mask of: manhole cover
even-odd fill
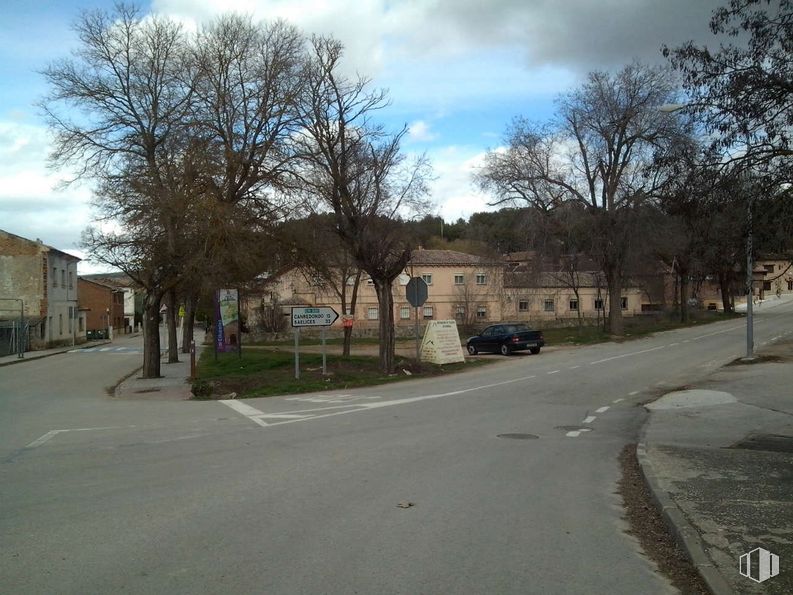
[[[500,438],[522,440],[528,440],[537,439],[540,437],[532,434],[520,433],[508,433],[504,434],[500,434],[496,436]]]
[[[728,448],[766,451],[777,452],[793,453],[793,436],[777,435],[754,435],[734,444]]]

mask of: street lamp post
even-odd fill
[[[747,231],[746,252],[747,266],[746,285],[747,307],[746,351],[746,359],[753,359],[753,272],[753,233],[752,229],[753,223],[752,214],[752,207],[753,197],[751,194],[747,201],[747,222],[748,226]]]

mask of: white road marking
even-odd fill
[[[560,370],[553,370],[555,371],[551,371],[547,372],[548,375],[555,374],[560,372]]]
[[[99,349],[100,352],[104,352],[111,351],[112,348],[103,348]]]
[[[744,328],[744,324],[739,326],[736,326],[726,329],[692,338],[691,340],[697,340],[708,337],[716,335],[721,334],[735,330]]]
[[[36,440],[27,445],[25,448],[35,448],[45,443],[56,435],[64,431],[65,430],[51,430]]]
[[[681,343],[673,343],[669,345],[669,347],[673,347],[678,345]]]
[[[568,437],[577,437],[582,433],[588,432],[592,430],[588,428],[580,428],[579,430],[575,430],[567,432],[566,435]]]
[[[688,343],[691,341],[687,339],[685,340],[683,340],[682,343]]]
[[[73,432],[94,431],[101,430],[118,429],[122,426],[115,426],[111,427],[80,428],[52,430],[46,433],[26,446],[25,448],[31,449],[42,445],[60,433]]]
[[[368,403],[354,403],[325,408],[323,409],[345,409],[320,415],[303,416],[293,419],[286,419],[269,424],[263,419],[284,415],[276,413],[270,414],[259,410],[237,400],[220,400],[219,402],[229,407],[263,427],[308,421],[384,407],[399,405],[463,394],[525,381],[536,377],[536,375],[531,375],[510,380],[443,393]],[[304,412],[308,413],[316,410],[309,410],[285,412],[286,415]]]
[[[574,370],[573,369],[581,368],[580,367],[580,365],[575,365],[577,366],[573,366],[568,369]]]
[[[621,398],[619,398],[613,401],[614,404],[615,402],[615,404],[623,401],[625,399]]]
[[[642,354],[659,350],[664,348],[667,346],[658,346],[658,347],[620,355],[607,358],[591,362],[590,361],[590,365],[598,364],[614,360],[623,358]]]
[[[587,416],[583,421],[582,423],[587,424],[594,422],[596,420],[596,416]]]
[[[610,407],[608,406],[604,406],[599,408],[594,412],[599,413],[605,413]]]
[[[630,392],[628,396],[633,396],[639,394],[640,391],[636,390],[638,391],[634,391]]]

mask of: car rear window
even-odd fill
[[[504,328],[504,333],[517,333],[531,330],[527,326],[522,324],[517,325],[506,325],[502,328]]]

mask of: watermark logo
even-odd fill
[[[757,548],[739,557],[739,570],[740,574],[758,583],[761,583],[779,574],[779,557],[776,555],[762,548]]]

